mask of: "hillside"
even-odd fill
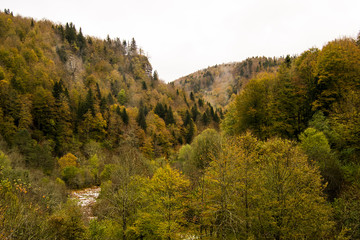
[[[333,40],[320,49],[312,48],[297,56],[275,59],[261,57],[248,59],[240,63],[224,64],[202,70],[169,84],[163,83],[142,50],[138,48],[135,40],[100,39],[85,35],[71,23],[59,25],[47,20],[40,21],[13,15],[8,9],[0,13],[0,239],[224,239],[360,239],[360,210],[358,202],[360,195],[360,39],[344,38]],[[82,190],[81,196],[87,195],[88,187],[94,191],[92,203],[82,208],[74,195],[76,190]]]
[[[249,58],[241,62],[237,62],[217,65],[198,71],[181,78],[174,81],[175,86],[189,93],[193,92],[197,96],[201,97],[216,107],[223,107],[227,105],[233,95],[238,93],[246,84],[251,78],[262,72],[274,72],[280,64],[284,61],[283,58],[252,57],[254,58]]]
[[[123,141],[131,142],[142,149],[148,143],[146,155],[155,157],[166,156],[180,145],[191,140],[197,133],[189,128],[188,114],[194,106],[195,100],[191,101],[186,93],[162,82],[141,49],[138,48],[135,40],[129,41],[110,38],[103,40],[83,35],[81,28],[77,30],[71,22],[64,26],[56,25],[49,21],[36,22],[29,18],[15,17],[10,14],[1,13],[0,20],[1,33],[0,40],[0,67],[1,87],[0,102],[1,114],[0,132],[7,142],[13,145],[16,134],[27,134],[39,144],[51,140],[54,144],[54,152],[58,157],[70,151],[77,152],[74,142],[78,141],[82,144],[91,140],[105,142],[115,149]],[[194,123],[200,131],[210,124],[217,128],[218,122],[212,107],[204,102],[203,106],[197,107],[195,114],[202,115],[206,112],[212,116],[205,124],[193,118]]]

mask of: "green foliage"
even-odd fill
[[[144,193],[142,201],[144,201],[144,208],[140,211],[134,226],[134,230],[137,234],[137,236],[142,238],[153,239],[154,237],[164,239],[177,239],[184,231],[183,227],[185,223],[185,212],[187,204],[187,189],[191,183],[178,171],[173,169],[168,165],[157,170],[152,178],[147,180],[144,186]]]
[[[341,166],[337,158],[331,151],[330,146],[326,137],[325,134],[313,128],[307,128],[299,137],[300,141],[300,146],[309,157],[310,161],[314,161],[313,164],[318,165],[322,176],[327,183],[325,191],[328,195],[329,199],[332,200],[339,194],[343,184],[343,173],[341,169]]]
[[[318,61],[318,70],[319,78],[317,84],[320,91],[317,99],[313,104],[313,108],[321,110],[327,114],[331,108],[333,103],[340,100],[345,97],[348,90],[358,86],[358,84],[355,80],[360,73],[360,69],[359,65],[360,59],[360,50],[352,39],[341,39],[330,42],[326,45],[319,54]]]
[[[118,97],[118,102],[122,105],[124,105],[127,101],[127,97],[126,93],[124,89],[121,89],[119,93],[118,92],[118,96],[117,99]]]
[[[73,202],[69,201],[64,205],[64,207],[52,214],[49,218],[47,224],[47,230],[51,236],[51,238],[58,239],[84,239],[86,230],[84,223],[82,220],[82,215],[80,207],[76,205],[77,204]]]
[[[89,235],[90,239],[99,240],[105,239],[114,240],[121,239],[122,237],[121,225],[118,221],[114,220],[104,220],[100,221],[96,220],[94,220],[90,222],[89,231]]]
[[[190,121],[186,130],[185,135],[185,139],[186,143],[190,144],[195,135],[197,130],[196,131],[196,127],[194,122],[191,118]]]
[[[134,39],[130,43],[109,37],[105,40],[87,37],[71,23],[55,26],[49,21],[35,21],[29,18],[15,17],[8,10],[0,14],[0,135],[0,221],[0,239],[172,239],[197,237],[207,239],[327,239],[339,233],[339,238],[359,238],[357,200],[359,180],[360,133],[359,98],[360,51],[355,39],[341,39],[330,42],[321,49],[310,49],[299,56],[276,59],[260,57],[250,58],[240,63],[218,65],[198,72],[171,84],[163,84]],[[77,205],[66,201],[69,189],[86,187],[101,184],[101,193],[94,209],[96,219],[86,228],[81,210]],[[222,130],[232,138],[226,138],[211,128],[217,129],[224,110],[226,115],[222,122]],[[332,212],[322,193],[327,194],[335,212],[336,229],[333,229]],[[275,137],[299,140],[299,147],[293,142]],[[218,108],[233,100],[226,109]],[[184,170],[187,177],[174,168]]]
[[[125,125],[127,125],[129,122],[129,117],[126,111],[126,107],[125,109],[124,107],[121,113],[121,117]]]
[[[211,159],[217,159],[220,151],[221,139],[220,134],[216,130],[212,129],[207,129],[197,136],[195,138],[191,144],[191,157],[187,163],[188,165],[187,167],[189,172],[192,169],[193,172],[196,168],[196,172],[201,172],[205,170],[209,166]],[[188,175],[194,177],[194,173]]]
[[[319,239],[328,236],[331,232],[333,224],[331,220],[331,210],[322,195],[322,190],[324,186],[321,182],[321,177],[316,167],[309,165],[305,156],[291,142],[278,139],[270,140],[264,143],[257,143],[256,139],[247,135],[224,146],[220,157],[212,162],[206,174],[208,193],[207,199],[209,206],[204,212],[204,222],[214,223],[216,236],[223,238],[230,236],[237,238],[249,237],[260,238],[291,239],[299,237]]]
[[[171,106],[170,105],[168,109],[168,106],[165,104],[157,103],[157,104],[154,109],[154,113],[156,114],[160,117],[165,121],[166,125],[173,124],[175,124],[175,121],[173,113]]]
[[[90,112],[88,112],[84,115],[84,119],[81,123],[78,130],[81,135],[83,139],[87,140],[92,139],[99,141],[103,140],[106,134],[106,131],[107,123],[104,119],[101,113],[97,113],[94,117]]]
[[[138,114],[136,118],[136,120],[139,126],[145,131],[146,131],[147,126],[145,112],[145,108],[142,106],[141,106],[138,112]]]
[[[138,180],[138,175],[142,175],[147,169],[144,159],[137,150],[125,145],[121,150],[123,155],[114,159],[115,164],[107,165],[101,175],[103,182],[101,186],[101,192],[96,209],[99,219],[104,220],[110,218],[120,223],[121,223],[121,231],[117,231],[122,237],[129,236],[129,227],[134,223],[134,215],[139,205],[140,188],[144,182]]]
[[[16,158],[22,157],[18,155],[14,156],[13,155],[8,156],[1,152],[0,155],[0,237],[6,239],[29,239],[33,238],[40,239],[49,239],[51,237],[46,224],[49,210],[64,199],[58,195],[64,194],[60,185],[49,179],[45,181],[36,181],[34,177],[41,178],[41,173],[34,174],[31,172],[23,170],[19,168],[12,168],[11,165],[15,165]]]
[[[268,136],[268,132],[270,113],[269,104],[271,104],[271,87],[274,83],[276,77],[272,74],[263,74],[252,80],[247,84],[243,91],[239,94],[226,115],[222,126],[224,131],[229,134],[238,134],[249,129],[257,136],[261,138],[264,138]]]
[[[77,167],[73,166],[66,166],[62,171],[62,177],[66,184],[68,186],[71,188],[78,188],[82,185],[80,177],[80,171]]]
[[[182,165],[188,164],[191,160],[192,153],[192,149],[191,145],[187,144],[185,145],[184,145],[180,148],[177,159],[180,164],[181,162],[181,166]]]
[[[331,149],[327,139],[325,135],[321,132],[320,132],[313,128],[307,128],[299,137],[300,142],[301,140],[301,147],[310,158],[312,160],[320,160],[321,158],[325,158],[329,157]]]
[[[360,220],[360,209],[359,188],[357,185],[353,185],[343,191],[341,195],[336,199],[334,203],[335,219],[338,224],[338,230],[347,229],[348,231],[344,234],[351,239],[356,239],[360,237],[360,229],[358,224]]]

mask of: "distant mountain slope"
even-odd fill
[[[225,107],[232,95],[238,93],[247,82],[258,73],[265,71],[275,71],[277,67],[283,62],[283,58],[252,57],[254,58],[249,58],[241,62],[237,62],[217,65],[200,70],[174,81],[175,86],[180,88],[189,93],[193,92],[197,96],[202,97],[212,105],[218,107]]]

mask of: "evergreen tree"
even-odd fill
[[[121,115],[121,110],[119,106],[117,106],[115,112],[116,110],[116,112],[120,117]]]
[[[190,144],[195,135],[196,129],[196,127],[192,119],[190,117],[190,121],[188,125],[186,133],[185,138],[187,144]]]
[[[155,105],[154,113],[158,115],[160,117],[164,119],[165,117],[165,111],[164,107],[161,103],[157,103],[156,107]]]
[[[204,103],[202,99],[200,98],[199,97],[198,102],[199,107],[203,107],[204,105]]]
[[[175,124],[175,120],[173,114],[173,112],[171,106],[170,106],[166,113],[165,121],[166,125],[173,124]]]
[[[63,91],[63,88],[61,83],[59,82],[55,82],[55,84],[54,84],[52,93],[55,99],[59,100],[60,96],[60,95]]]
[[[147,85],[145,81],[142,81],[142,88],[143,90],[147,90]]]
[[[80,27],[79,32],[77,36],[77,45],[80,49],[81,52],[86,46],[86,40],[82,33],[82,29]]]
[[[140,108],[138,114],[136,118],[136,120],[139,126],[145,131],[146,131],[147,126],[146,122],[146,118],[145,109],[143,106],[140,106]]]
[[[96,83],[96,98],[99,100],[102,98],[101,91],[98,83]]]
[[[94,98],[91,88],[89,88],[87,94],[85,102],[85,110],[86,108],[85,112],[89,110],[90,110],[92,115],[94,116],[95,114],[95,108],[94,103],[95,105]]]
[[[190,123],[191,119],[191,118],[190,114],[188,110],[186,110],[185,117],[184,121],[183,122],[184,126],[186,126]]]
[[[201,119],[203,123],[205,126],[209,124],[210,122],[210,118],[206,110],[203,114]]]
[[[136,42],[134,38],[133,37],[131,42],[130,49],[131,56],[135,56],[137,53],[137,46]]]
[[[192,119],[196,122],[197,118],[200,113],[197,108],[197,107],[195,103],[191,110]]]
[[[190,99],[193,101],[195,101],[194,95],[192,91],[191,91],[190,95]]]
[[[102,97],[100,101],[99,107],[100,105],[100,111],[102,114],[103,116],[104,114],[107,109],[107,101],[105,97]]]
[[[72,22],[71,24],[70,22],[70,24],[66,23],[65,32],[65,37],[70,44],[74,43],[76,39],[76,31],[75,27]]]
[[[129,121],[129,117],[126,111],[126,108],[124,107],[121,114],[122,119],[125,124],[128,125]],[[145,123],[146,125],[146,122]]]
[[[159,80],[158,72],[155,70],[153,74],[153,81],[156,82]]]

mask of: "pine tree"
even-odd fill
[[[199,107],[203,107],[204,105],[204,103],[202,99],[200,98],[199,97],[198,102]]]
[[[184,122],[183,121],[184,126],[186,126],[190,123],[191,119],[191,118],[190,114],[188,110],[186,110]]]
[[[127,126],[129,122],[129,117],[126,111],[126,108],[124,107],[121,114],[121,117],[123,121]]]
[[[202,116],[202,120],[201,118],[203,124],[206,126],[207,125],[210,123],[210,118],[207,113],[207,111],[205,111]]]
[[[95,105],[94,98],[91,88],[89,88],[88,91],[85,102],[85,110],[86,108],[85,112],[89,110],[90,110],[92,115],[94,116],[95,114],[95,108],[94,103]]]
[[[196,129],[196,127],[192,119],[190,119],[190,121],[188,125],[185,137],[186,143],[190,144],[195,135]]]
[[[145,109],[143,106],[140,106],[140,108],[138,114],[136,118],[136,120],[139,126],[145,131],[146,131],[147,126],[146,122],[146,118]]]
[[[153,81],[156,82],[159,80],[158,72],[155,70],[153,74]]]
[[[65,37],[70,44],[74,43],[76,39],[76,31],[75,27],[72,22],[71,24],[70,22],[70,24],[66,23],[65,32]]]
[[[137,46],[136,42],[134,38],[133,37],[131,42],[130,49],[131,56],[135,56],[137,53]]]
[[[61,92],[62,94],[63,92],[63,87],[61,83],[62,82],[55,82],[55,84],[54,84],[52,93],[55,99],[59,100]]]
[[[145,81],[142,81],[142,88],[143,90],[147,90],[147,85]]]
[[[191,110],[192,119],[196,122],[197,118],[200,113],[197,108],[197,106],[195,103]]]
[[[173,124],[175,124],[175,120],[173,114],[173,112],[171,106],[170,106],[166,113],[165,120],[166,125]]]
[[[154,113],[156,114],[163,119],[165,118],[165,111],[164,107],[161,103],[157,103],[156,107],[155,105]]]
[[[77,45],[80,49],[81,52],[86,46],[86,40],[82,33],[82,29],[80,27],[79,32],[77,36]]]
[[[101,91],[98,83],[96,83],[96,98],[99,100],[102,98]]]
[[[193,101],[195,101],[194,95],[192,91],[191,91],[190,95],[190,99]]]

